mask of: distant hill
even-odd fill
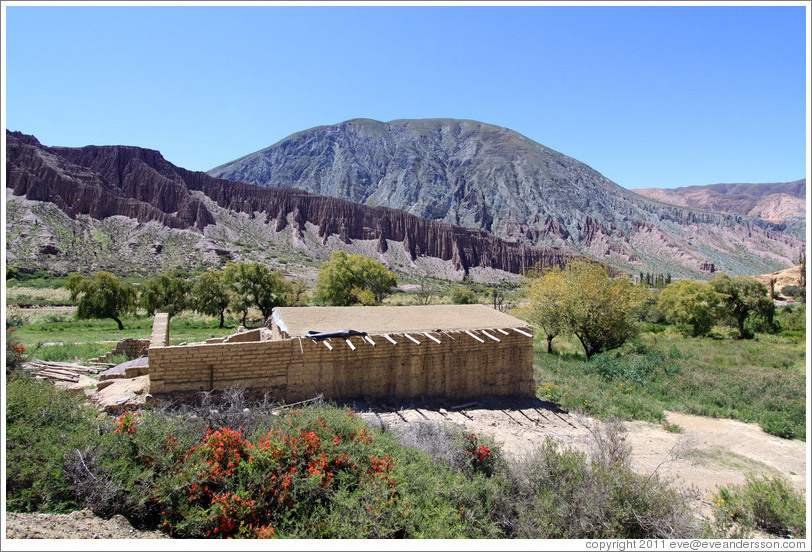
[[[716,184],[704,186],[694,186],[671,189],[652,188],[631,190],[650,199],[690,208],[722,213],[747,215],[778,223],[804,221],[806,213],[805,203],[806,193],[806,178],[786,183],[746,184]]]
[[[208,171],[211,176],[269,187],[292,187],[372,206],[399,208],[421,217],[485,230],[508,240],[528,244],[566,247],[631,273],[647,270],[687,277],[707,277],[718,269],[733,274],[763,273],[791,266],[803,240],[789,231],[789,225],[738,215],[717,214],[653,201],[622,188],[588,166],[509,129],[470,120],[438,119],[381,121],[356,119],[333,125],[317,127],[291,135],[273,145]]]
[[[179,268],[189,271],[223,264],[227,260],[255,260],[293,272],[307,272],[329,257],[331,250],[340,249],[377,258],[394,269],[455,279],[467,274],[487,280],[521,272],[533,266],[557,266],[582,257],[563,247],[541,247],[505,241],[481,229],[471,229],[423,219],[400,210],[359,205],[333,197],[321,196],[289,188],[272,189],[220,179],[174,166],[154,150],[129,146],[45,147],[33,136],[7,131],[6,161],[7,210],[6,241],[8,266],[25,270],[46,269],[57,272],[107,270],[122,274],[149,274]]]

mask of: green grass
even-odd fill
[[[58,313],[34,322],[24,324],[17,330],[16,337],[27,349],[32,350],[42,343],[75,344],[113,342],[126,338],[147,339],[151,334],[153,318],[148,316],[129,317],[122,319],[125,329],[119,331],[114,320],[104,319],[76,320],[72,313]],[[213,337],[228,335],[235,332],[238,322],[227,319],[225,328],[219,328],[219,319],[184,313],[172,318],[170,330],[170,343],[174,345],[183,342],[201,341]]]
[[[763,334],[752,340],[740,340],[725,338],[686,338],[669,331],[655,334],[647,333],[616,351],[596,356],[590,361],[575,353],[577,344],[557,337],[554,344],[562,354],[547,355],[543,337],[537,335],[535,371],[539,397],[569,409],[578,409],[603,419],[611,417],[664,422],[664,410],[759,423],[765,431],[784,437],[805,440],[805,344],[795,339]]]

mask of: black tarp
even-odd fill
[[[321,332],[310,330],[304,337],[310,338],[316,341],[319,341],[330,338],[347,338],[351,336],[366,336],[368,333],[349,329],[330,332]]]

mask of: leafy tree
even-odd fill
[[[254,306],[260,310],[266,322],[275,307],[287,305],[289,296],[292,292],[291,284],[278,272],[273,272],[266,266],[256,262],[248,263],[228,263],[224,271],[225,281],[237,296],[240,309],[244,311],[243,321],[244,325],[248,307]]]
[[[683,334],[695,337],[708,335],[718,317],[718,310],[721,297],[709,283],[686,279],[678,281],[669,285],[659,293],[658,305],[665,315],[667,320],[678,325]]]
[[[331,305],[344,306],[359,304],[364,305],[379,304],[385,297],[391,293],[391,288],[398,284],[395,275],[379,262],[361,255],[349,255],[343,251],[333,251],[330,261],[324,263],[320,268],[317,283],[317,295],[319,299]]]
[[[721,295],[722,307],[724,314],[731,318],[737,326],[740,338],[752,338],[752,332],[745,328],[745,323],[750,316],[761,317],[767,326],[772,326],[775,308],[774,303],[768,296],[768,289],[765,285],[754,278],[748,276],[730,277],[724,273],[720,274],[710,282],[716,292]]]
[[[451,291],[451,300],[453,304],[476,304],[478,301],[476,293],[474,290],[460,286],[454,286]]]
[[[77,315],[79,319],[100,318],[112,318],[117,324],[119,330],[123,330],[124,326],[120,318],[126,314],[135,310],[136,302],[136,293],[134,287],[128,284],[123,284],[115,275],[102,271],[94,273],[90,278],[75,273],[70,275],[65,287],[71,292],[71,301],[77,301]]]
[[[181,312],[187,307],[188,297],[190,290],[190,286],[188,282],[180,277],[167,274],[161,274],[143,283],[140,293],[140,303],[149,315],[154,315],[155,311],[166,312],[170,318]]]
[[[576,336],[584,348],[587,358],[591,358],[594,354],[619,347],[635,333],[634,315],[640,301],[639,287],[634,286],[627,277],[614,278],[601,266],[591,262],[577,261],[570,264],[558,273],[551,271],[539,277],[556,279],[560,292],[540,297],[536,301],[529,304],[530,308],[550,309],[558,314],[562,328]],[[547,306],[542,307],[537,304],[548,300],[552,302]]]
[[[529,322],[545,333],[547,342],[547,354],[553,354],[552,342],[555,337],[568,329],[560,310],[565,303],[566,289],[563,270],[559,267],[554,267],[541,272],[534,271],[529,274],[529,284],[525,291],[527,301],[525,305],[519,309],[519,313]]]
[[[194,310],[198,312],[212,316],[219,316],[220,320],[220,328],[224,328],[224,312],[228,308],[230,301],[227,288],[223,280],[223,272],[211,270],[202,273],[196,278],[192,286],[191,295]]]

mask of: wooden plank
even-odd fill
[[[384,338],[391,342],[394,346],[395,344],[396,346],[397,342],[387,334],[382,334]]]
[[[428,333],[429,332],[422,332],[423,336],[424,335],[435,342],[439,344],[441,343],[441,341]]]
[[[477,402],[470,402],[466,403],[454,406],[450,406],[449,409],[455,411],[460,410],[474,406],[475,406],[479,403]]]
[[[518,328],[510,328],[512,329],[518,333],[519,333],[528,337],[533,337],[533,335],[522,330]]]
[[[484,343],[484,340],[474,334],[470,331],[469,330],[465,330],[465,333],[481,343]]]

